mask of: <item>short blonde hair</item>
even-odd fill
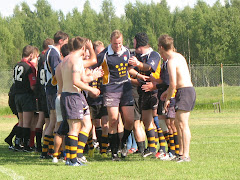
[[[94,51],[98,46],[103,46],[104,48],[104,43],[101,41],[95,41],[93,44]]]
[[[124,36],[122,34],[120,31],[121,30],[114,30],[111,34],[110,40],[111,38],[111,41],[113,37],[117,38],[117,39]]]
[[[166,34],[165,35],[161,35],[158,40],[158,46],[161,46],[167,51],[171,49],[173,50],[175,49],[174,45],[174,41],[172,37]]]

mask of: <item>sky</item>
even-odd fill
[[[85,0],[47,0],[51,6],[53,10],[62,10],[64,14],[68,14],[67,13],[72,11],[73,8],[78,8],[79,11],[82,11]],[[21,4],[21,2],[25,2],[28,4],[32,11],[34,11],[35,10],[34,5],[37,1],[38,0],[0,0],[0,5],[1,3],[0,10],[0,14],[4,17],[10,16],[13,14],[13,10],[15,6]],[[171,11],[172,11],[177,7],[181,9],[188,5],[193,8],[197,1],[198,0],[167,0],[167,2],[170,7]],[[121,16],[124,12],[124,6],[129,2],[134,3],[137,1],[135,0],[112,0],[113,6],[115,7],[116,13],[117,16]],[[97,12],[99,12],[101,8],[102,0],[90,0],[91,7]],[[208,4],[211,6],[217,1],[215,0],[203,0]],[[140,0],[140,2],[145,2],[149,3],[152,1],[148,0]],[[162,0],[153,0],[156,4],[156,2],[160,2]],[[221,3],[225,2],[223,1],[225,0],[220,0]]]

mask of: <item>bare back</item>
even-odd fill
[[[176,89],[182,88],[185,87],[192,87],[193,85],[191,81],[191,79],[188,66],[186,60],[181,54],[174,52],[173,51],[168,60],[168,66],[171,66],[171,71],[172,78],[174,78],[176,82]]]
[[[74,74],[79,74],[79,80],[81,80],[81,74],[82,74],[84,69],[83,66],[82,58],[74,54],[69,54],[71,55],[66,56],[63,60],[61,68],[62,74],[63,85],[62,92],[65,92],[78,93],[82,90],[80,89],[74,85],[73,80],[73,73],[76,72],[80,72]]]

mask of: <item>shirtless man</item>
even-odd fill
[[[188,122],[190,115],[190,111],[193,110],[195,104],[196,94],[192,84],[187,63],[184,57],[180,54],[174,51],[174,44],[173,38],[168,35],[160,35],[158,42],[158,49],[161,55],[165,57],[168,61],[169,84],[169,88],[166,92],[162,94],[161,99],[165,99],[164,109],[167,111],[167,109],[170,104],[170,100],[175,90],[177,90],[176,97],[176,126],[177,126],[180,149],[179,154],[183,156],[180,156],[177,160],[177,162],[187,162],[191,161],[189,154],[191,134]]]
[[[76,166],[81,166],[82,164],[77,158],[78,143],[79,139],[79,135],[80,129],[87,137],[92,126],[89,112],[86,101],[84,96],[81,92],[81,90],[85,90],[90,92],[95,95],[98,96],[100,93],[99,89],[90,87],[83,82],[84,70],[83,61],[83,57],[85,53],[85,47],[86,39],[79,37],[77,37],[70,40],[74,43],[69,43],[69,48],[71,51],[69,55],[65,57],[61,65],[62,81],[63,83],[62,88],[61,103],[61,107],[63,118],[67,120],[69,127],[69,132],[67,138],[69,148],[70,160],[67,165]],[[91,55],[96,57],[94,51]],[[88,45],[91,44],[90,41],[87,41]],[[90,78],[93,79],[94,77]],[[92,50],[92,44],[91,47]]]

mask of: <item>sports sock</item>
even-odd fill
[[[90,134],[87,141],[87,145],[89,146],[90,150],[94,149],[93,141],[92,136],[92,134]]]
[[[164,135],[166,142],[167,140],[168,148],[168,153],[170,150],[170,145],[169,136],[168,132],[165,132]]]
[[[100,147],[101,147],[101,153],[107,153],[108,143],[108,135],[102,135],[102,136],[101,140],[102,138],[102,143]]]
[[[100,148],[101,150],[102,140],[102,129],[103,128],[99,127],[94,128],[96,129],[96,134],[97,140],[99,143]]]
[[[48,147],[49,151],[48,149],[49,154],[53,154],[54,152],[54,140],[55,132],[51,137],[50,135],[50,139]]]
[[[29,146],[32,147],[36,146],[35,145],[34,141],[35,135],[35,131],[31,131],[30,138],[30,142]]]
[[[83,151],[85,146],[88,139],[88,134],[82,131],[81,131],[78,136],[77,151],[77,157],[79,158],[83,157]]]
[[[69,143],[69,138],[67,134],[65,137],[65,145],[66,159],[68,161],[70,161],[70,156]]]
[[[78,147],[77,149],[78,143],[78,137],[76,136],[70,135],[68,136],[69,140],[69,148],[70,160],[72,163],[76,163],[77,161],[77,151]]]
[[[13,137],[16,135],[16,130],[18,126],[18,123],[16,123],[13,128],[9,135],[7,135],[9,136],[5,138],[5,142],[9,144],[9,146],[12,146],[13,145],[12,142]]]
[[[128,138],[128,137],[130,134],[132,130],[128,130],[124,128],[124,131],[123,136],[121,141],[123,141],[121,142],[125,144]]]
[[[152,127],[151,129],[148,129],[146,133],[148,141],[148,147],[150,152],[156,152],[155,143],[155,131]]]
[[[138,150],[140,153],[143,153],[145,149],[145,141],[140,141],[142,142],[137,142]]]
[[[30,136],[31,131],[30,128],[22,128],[23,130],[23,140],[24,148],[29,148]]]
[[[157,129],[161,128],[160,127],[159,124],[159,121],[158,116],[155,116],[153,117],[154,121],[155,126],[156,124]]]
[[[114,133],[116,134],[110,134],[108,135],[109,139],[110,146],[112,154],[113,156],[113,154],[117,154],[118,152],[118,148],[119,146],[117,142],[118,140],[118,133]]]
[[[173,134],[169,134],[170,144],[170,151],[174,156],[175,154],[175,149],[174,138]]]
[[[153,130],[155,131],[155,147],[157,150],[158,144],[159,139],[157,129]]]
[[[36,134],[36,143],[37,149],[41,149],[42,145],[41,146],[42,133],[42,129],[40,128],[36,128],[35,132]]]
[[[179,155],[179,148],[178,137],[177,132],[174,132],[174,136],[175,150],[175,155]]]
[[[42,154],[42,156],[47,156],[49,142],[51,141],[51,136],[47,135],[45,135],[43,139]]]
[[[166,152],[166,141],[164,135],[163,137],[163,133],[162,129],[158,129],[159,143],[160,146],[159,150],[162,150],[165,154]]]

